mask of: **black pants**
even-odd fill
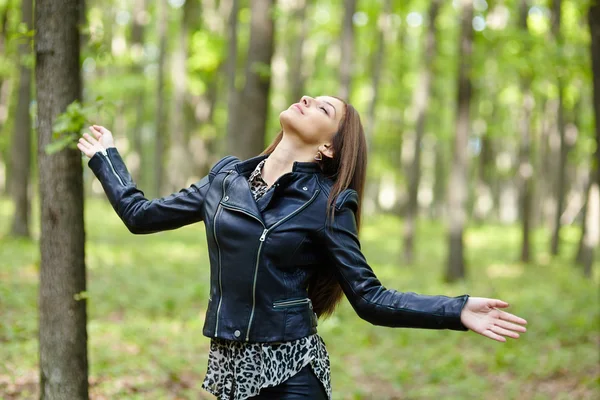
[[[258,400],[328,400],[327,394],[322,384],[312,370],[309,363],[296,374],[287,380],[278,385],[273,387],[263,388],[258,396],[252,397],[249,399]]]

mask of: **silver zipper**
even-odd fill
[[[119,175],[116,172],[106,149],[102,149],[101,152],[105,157],[112,171],[119,181],[121,185],[125,186],[124,182],[123,181]]]
[[[217,210],[213,219],[213,233],[216,245],[217,245],[218,257],[218,261],[219,287],[220,291],[219,299],[216,316],[215,334],[213,335],[216,337],[218,333],[219,319],[219,315],[222,302],[223,295],[222,290],[221,255],[216,232],[216,219],[219,211],[222,206],[220,202]],[[224,195],[225,183],[233,171],[231,169],[223,180],[222,187],[222,191]]]
[[[304,304],[309,303],[311,302],[310,298],[302,298],[304,299],[288,300],[274,302],[273,305],[274,308],[281,307],[286,307],[299,304]]]
[[[262,234],[259,239],[260,243],[259,248],[257,254],[255,268],[253,281],[252,302],[253,303],[250,317],[247,331],[246,340],[247,341],[249,340],[249,336],[250,330],[252,323],[255,310],[255,294],[256,290],[257,274],[260,256],[260,253],[268,231],[268,229],[264,229]]]
[[[260,238],[260,243],[257,255],[255,269],[254,273],[253,292],[253,302],[252,309],[248,325],[247,333],[246,337],[246,341],[249,341],[249,335],[251,328],[252,323],[255,310],[255,297],[257,276],[260,253],[263,244],[265,240],[268,233],[276,227],[289,219],[300,212],[311,204],[318,194],[320,190],[317,190],[309,200],[302,206],[297,210],[290,214],[267,229],[264,229],[262,234]]]

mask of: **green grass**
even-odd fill
[[[594,280],[585,279],[572,263],[578,232],[573,226],[562,230],[562,256],[553,260],[547,253],[549,234],[537,230],[534,242],[536,261],[530,265],[519,264],[519,231],[518,226],[494,226],[470,227],[466,234],[467,281],[445,285],[441,280],[445,263],[446,245],[444,224],[420,222],[416,264],[409,267],[401,262],[401,220],[387,216],[367,218],[361,235],[362,248],[370,264],[386,287],[426,294],[469,295],[500,298],[511,303],[509,311],[528,319],[528,331],[518,340],[499,343],[470,332],[379,328],[359,319],[345,300],[335,316],[319,323],[320,334],[327,344],[331,359],[334,399],[600,399],[598,282],[600,269],[596,263]],[[144,237],[130,234],[104,199],[86,199],[89,357],[91,398],[99,399],[214,399],[200,387],[206,368],[209,340],[201,332],[209,292],[207,251],[203,223]],[[38,397],[37,308],[39,256],[37,240],[17,240],[7,237],[13,206],[5,199],[0,199],[0,399],[29,399]],[[36,238],[40,229],[35,223]]]

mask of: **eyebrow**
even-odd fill
[[[327,101],[323,101],[326,103],[330,105],[334,110],[334,117],[336,116],[337,112],[336,108],[329,102]]]

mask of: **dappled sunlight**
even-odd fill
[[[519,232],[514,225],[506,226],[497,226],[495,225],[474,229],[470,228],[466,230],[464,239],[465,245],[468,249],[486,248],[499,246],[510,245],[518,246],[519,240]]]
[[[523,274],[524,270],[523,266],[518,264],[491,264],[486,267],[487,276],[490,278],[515,278],[520,276]]]

